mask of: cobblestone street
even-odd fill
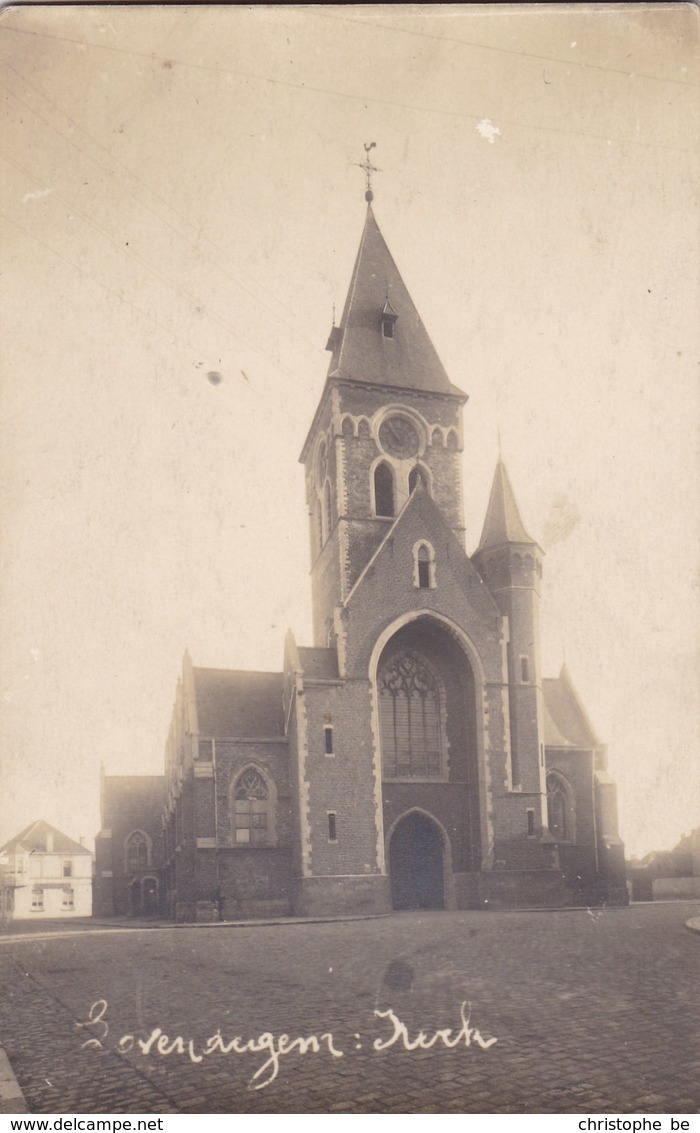
[[[588,911],[406,914],[366,921],[248,927],[168,927],[23,940],[16,933],[0,939],[0,1038],[32,1113],[323,1112],[471,1112],[660,1113],[697,1112],[700,1104],[700,935],[685,928],[685,921],[699,912],[695,902]],[[282,1037],[318,1037],[318,1050],[284,1052]],[[408,1049],[424,1031],[423,1046],[445,1027],[429,1049]],[[390,1008],[405,1027],[379,1015]],[[459,1012],[462,1002],[469,1019],[466,1032]]]

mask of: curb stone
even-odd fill
[[[17,1114],[29,1112],[24,1097],[14,1074],[6,1053],[0,1046],[0,1114]]]

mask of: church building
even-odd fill
[[[167,743],[164,777],[103,778],[103,828],[97,838],[95,906],[101,912],[152,910],[179,920],[375,914],[404,909],[477,909],[626,903],[624,850],[617,831],[616,788],[606,769],[606,749],[596,735],[565,668],[552,680],[541,673],[539,622],[544,553],[526,529],[504,463],[499,457],[479,545],[471,556],[465,548],[461,475],[465,394],[449,380],[379,229],[369,194],[366,219],[342,317],[329,336],[329,371],[302,452],[310,532],[314,641],[302,646],[289,632],[279,673],[196,668],[186,654]]]

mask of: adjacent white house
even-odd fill
[[[92,853],[83,845],[70,838],[43,820],[37,820],[0,848],[0,911],[5,917],[37,919],[92,916]]]

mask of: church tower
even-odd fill
[[[333,814],[334,835],[349,821],[364,830],[344,852],[349,877],[369,872],[361,888],[371,907],[464,907],[509,900],[527,884],[531,871],[540,871],[539,900],[552,901],[561,881],[548,832],[538,625],[541,551],[524,529],[504,466],[499,461],[481,543],[472,563],[465,550],[461,474],[463,392],[450,382],[385,242],[370,202],[342,316],[327,340],[332,362],[302,454],[310,526],[315,670],[336,673],[342,688],[333,693],[299,674],[303,651],[287,650],[297,674],[296,701],[289,686],[289,709],[297,725],[303,696],[304,725],[293,741],[302,763],[297,781],[306,801],[298,823],[308,842],[306,861],[300,861],[299,911],[315,911],[321,891],[332,886],[326,815]],[[318,760],[312,753],[330,731],[349,762]],[[339,792],[351,801],[352,815],[342,815]],[[353,881],[344,882],[344,900],[354,902]]]
[[[310,527],[315,645],[324,647],[332,639],[333,609],[345,599],[420,479],[434,499],[457,537],[463,541],[460,455],[462,450],[461,408],[468,398],[449,380],[378,227],[370,203],[340,325],[332,328],[327,347],[332,355],[324,390],[301,455],[306,471],[306,488]]]
[[[499,456],[480,542],[472,560],[508,622],[508,641],[507,645],[512,789],[530,796],[533,834],[547,828],[544,726],[544,714],[540,660],[539,609],[542,568],[542,549],[526,532],[504,462]]]

